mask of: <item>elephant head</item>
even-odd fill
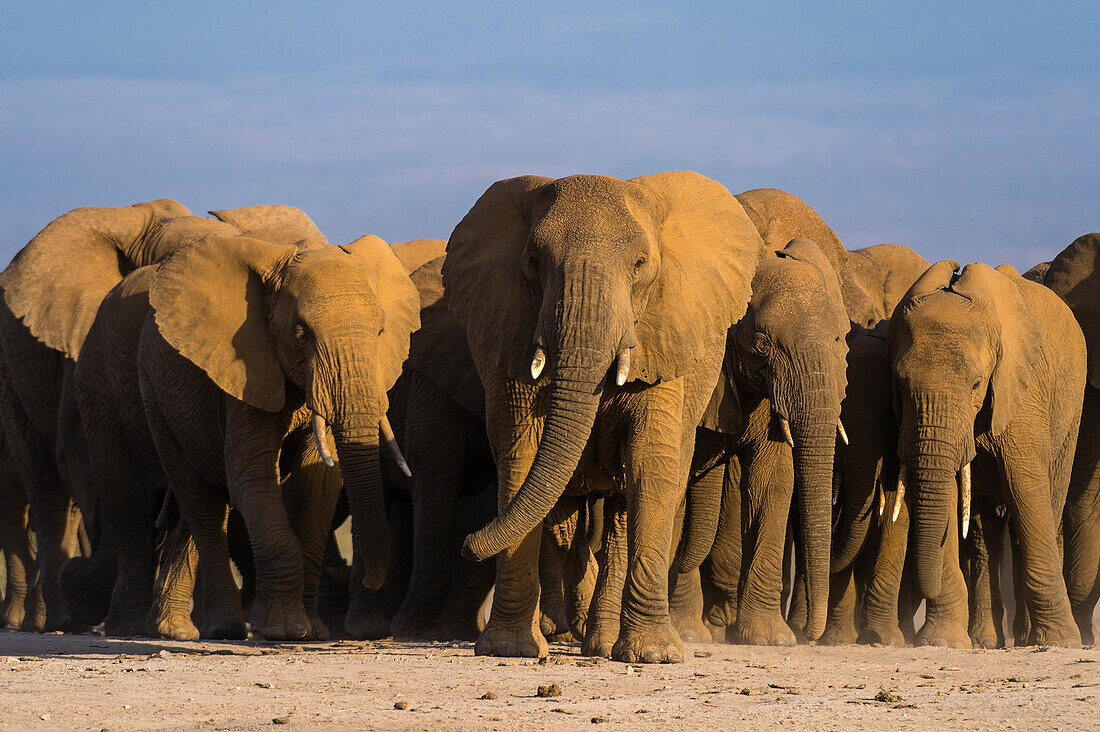
[[[1100,256],[1100,233],[1092,233],[1080,236],[1050,262],[1042,283],[1055,292],[1069,306],[1082,329],[1086,340],[1088,359],[1088,384],[1094,388],[1100,388],[1100,304],[1096,295],[1100,288],[1100,268],[1096,265]]]
[[[408,352],[410,333],[419,326],[419,297],[402,264],[381,239],[368,235],[342,247],[306,240],[290,245],[246,235],[229,238],[211,238],[179,250],[160,264],[149,292],[157,326],[164,339],[211,378],[228,395],[264,412],[281,412],[290,399],[302,399],[311,413],[322,456],[326,456],[324,426],[331,428],[353,519],[355,551],[365,558],[364,586],[381,587],[388,562],[388,539],[379,460],[380,437],[392,438],[386,419],[387,393],[397,379]]]
[[[693,172],[668,172],[627,180],[589,174],[555,179],[528,176],[500,181],[491,186],[452,232],[442,272],[451,310],[466,329],[473,356],[483,377],[502,368],[511,380],[548,387],[544,425],[534,463],[518,493],[496,521],[467,540],[466,556],[484,559],[520,542],[547,515],[574,473],[590,435],[605,385],[638,382],[633,389],[685,376],[707,359],[719,357],[726,331],[745,311],[752,275],[763,248],[760,237],[737,200],[721,185]]]
[[[855,250],[850,253],[840,273],[841,287],[845,305],[854,326],[861,329],[870,329],[891,316],[896,306],[913,282],[928,269],[929,263],[919,254],[905,245],[887,243]]]
[[[796,497],[803,540],[808,593],[807,638],[817,638],[823,630],[826,618],[829,577],[833,459],[845,386],[846,341],[850,323],[842,303],[837,275],[819,248],[808,239],[795,239],[780,251],[764,256],[754,278],[752,300],[745,316],[729,333],[741,393],[754,393],[769,399],[773,412],[773,437],[787,442],[793,449]]]
[[[234,236],[243,231],[234,222],[248,224],[250,228],[268,228],[276,223],[281,231],[294,231],[299,239],[317,230],[311,219],[299,209],[283,206],[255,206],[218,212],[222,220],[193,216],[185,206],[169,198],[120,207],[89,207],[74,209],[51,222],[17,254],[0,278],[6,304],[39,341],[75,360],[104,297],[130,271],[159,261],[166,254],[211,235]]]
[[[798,197],[784,190],[771,188],[746,190],[736,196],[764,240],[767,248],[776,251],[783,249],[793,238],[805,238],[815,242],[835,271],[841,272],[849,255],[837,236],[815,210]]]
[[[899,422],[898,454],[912,494],[913,547],[919,590],[926,598],[935,598],[940,592],[943,549],[955,493],[961,494],[963,537],[969,517],[969,466],[976,454],[975,436],[987,432],[998,436],[1011,421],[1035,376],[1042,340],[1041,328],[1024,300],[1019,284],[1024,281],[1009,267],[1003,265],[996,270],[984,264],[969,264],[957,275],[958,263],[940,260],[912,285],[890,321],[888,337],[894,384],[894,406]]]

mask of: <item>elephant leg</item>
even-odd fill
[[[802,568],[804,566],[803,549],[794,518],[799,514],[796,509],[791,511],[788,526],[784,554],[784,574],[790,573],[790,603],[786,618],[788,624],[798,643],[806,643],[807,641],[802,630],[806,624],[808,604],[806,580]],[[797,502],[798,496],[792,496],[792,501]]]
[[[967,588],[960,564],[958,493],[954,492],[949,514],[943,550],[941,590],[936,597],[926,599],[925,623],[917,633],[914,643],[919,646],[944,646],[956,648],[970,648],[971,642],[967,631],[969,615]]]
[[[442,639],[476,640],[484,624],[480,616],[480,612],[493,586],[495,573],[495,561],[473,562],[456,553],[451,557],[452,581],[446,602],[439,616],[439,633]],[[456,514],[454,546],[459,546],[464,537],[488,523],[496,514],[496,486],[494,481],[477,495],[460,500]]]
[[[0,605],[0,627],[20,628],[26,618],[27,600],[31,589],[28,583],[34,576],[34,557],[30,547],[29,522],[29,506],[10,461],[4,460],[1,466],[6,468],[0,475],[0,545],[6,566],[5,588],[3,601]]]
[[[830,646],[851,644],[855,642],[858,636],[856,621],[857,590],[853,571],[854,562],[843,570],[833,573],[830,578],[829,605],[826,627],[817,641],[818,645]]]
[[[194,596],[199,566],[199,557],[190,531],[185,521],[177,521],[166,536],[161,553],[161,560],[154,589],[154,602],[150,612],[149,624],[151,632],[161,637],[179,640],[198,640],[200,634],[191,617],[191,603]]]
[[[588,614],[591,604],[599,570],[591,549],[589,537],[589,521],[593,507],[588,497],[567,496],[562,498],[544,521],[544,551],[548,549],[556,563],[562,586],[561,606],[563,631],[578,639],[583,639],[586,634]],[[540,605],[544,619],[544,636],[547,633],[545,622],[547,611],[545,605],[546,589],[544,584]],[[603,511],[602,503],[598,510]]]
[[[1027,644],[1078,647],[1082,639],[1071,610],[1062,569],[1062,556],[1058,546],[1057,536],[1063,511],[1060,505],[1052,512],[1050,467],[1046,460],[1020,459],[1005,457],[1004,465],[1012,527],[1019,541],[1022,564],[1022,589],[1031,623]]]
[[[549,533],[544,526],[542,543],[539,556],[540,606],[540,629],[549,642],[570,642],[572,638],[565,612],[565,587],[557,554],[561,551],[559,547],[553,546],[548,538]]]
[[[469,415],[434,384],[413,372],[407,376],[408,384],[405,429],[406,455],[413,475],[409,482],[413,516],[413,548],[411,577],[403,602],[390,623],[395,638],[420,639],[440,639],[439,619],[451,582],[451,557],[455,551],[452,541],[457,498],[463,487],[463,478],[467,470],[467,443],[465,427],[471,420]]]
[[[412,562],[412,507],[406,496],[395,494],[387,497],[387,519],[390,537],[390,562],[384,586],[377,590],[369,590],[362,585],[364,573],[362,559],[353,553],[349,589],[349,608],[344,622],[348,633],[354,638],[377,639],[391,635],[390,620],[404,599],[410,578]]]
[[[902,501],[896,521],[892,519],[892,512],[886,512],[879,518],[880,526],[878,541],[873,553],[870,572],[863,597],[858,643],[904,646],[907,640],[898,624],[909,529],[909,511],[907,501]]]
[[[619,635],[623,592],[628,569],[627,558],[627,501],[623,494],[615,494],[604,499],[603,541],[596,554],[598,570],[581,651],[583,655],[610,658],[613,646]]]
[[[326,546],[331,532],[331,524],[342,485],[338,469],[324,465],[313,439],[303,439],[300,448],[292,457],[289,477],[283,486],[284,501],[302,550],[303,604],[310,623],[309,640],[328,640],[331,632],[320,617],[318,610],[318,592]]]
[[[742,533],[740,464],[737,458],[732,458],[726,465],[723,478],[722,502],[717,533],[713,548],[701,568],[701,576],[704,599],[704,617],[707,623],[717,629],[721,629],[721,637],[725,638],[726,630],[736,622],[742,555]]]
[[[1063,519],[1065,565],[1064,574],[1073,615],[1080,631],[1082,645],[1093,645],[1097,639],[1093,617],[1100,594],[1100,389],[1086,385],[1084,404]]]
[[[333,637],[348,637],[344,622],[350,600],[349,591],[350,567],[340,553],[334,532],[330,532],[326,546],[318,592],[318,615],[328,628]]]
[[[670,612],[674,626],[684,643],[711,643],[711,633],[703,622],[703,599],[700,570],[697,568],[687,573],[677,573],[672,582],[669,600]]]
[[[690,460],[691,448],[695,435],[694,422],[685,437],[681,422],[684,400],[684,379],[680,379],[651,387],[647,392],[640,414],[636,414],[624,451],[627,504],[627,573],[623,596],[619,635],[612,649],[612,659],[631,663],[683,662],[684,643],[671,622],[667,578],[671,566],[675,520],[686,494],[688,471],[684,460]]]
[[[999,564],[993,555],[999,548],[1002,537],[993,506],[987,500],[981,499],[977,503],[977,511],[971,519],[969,535],[964,543],[969,590],[969,633],[974,648],[998,648],[1004,645],[1002,618],[1003,608],[1000,604],[1000,585],[998,579]]]
[[[727,632],[727,641],[738,644],[763,645],[794,645],[797,640],[782,615],[781,588],[785,544],[794,480],[791,450],[784,443],[763,439],[750,444],[740,455],[742,468],[741,491],[743,549],[739,603],[736,622]],[[749,417],[750,434],[766,434],[771,416],[769,403],[764,399]]]
[[[497,556],[496,581],[490,618],[475,646],[476,655],[535,657],[545,656],[548,651],[547,642],[540,629],[538,559],[542,531],[541,523],[520,543],[505,550]],[[531,425],[531,415],[536,413],[536,392],[531,388],[512,382],[499,372],[485,379],[487,428],[497,463],[498,481],[498,510],[502,513],[523,483],[533,463],[541,433],[541,425]]]

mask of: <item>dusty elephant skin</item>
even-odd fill
[[[907,471],[907,485],[912,494],[912,543],[917,589],[928,601],[928,616],[916,639],[919,644],[969,646],[967,592],[958,562],[959,536],[966,538],[975,497],[1005,503],[1019,550],[1028,625],[1019,642],[1079,646],[1080,634],[1074,623],[1063,577],[1057,538],[1072,467],[1085,381],[1085,340],[1069,308],[1046,288],[1024,279],[1012,267],[971,264],[956,274],[958,263],[943,260],[933,265],[911,288],[891,319],[888,333],[900,426],[898,453]]]
[[[671,562],[673,520],[684,495],[696,424],[718,377],[725,332],[742,314],[763,242],[738,202],[721,186],[693,173],[678,171],[628,180],[583,175],[560,179],[525,177],[496,182],[479,200],[451,235],[443,272],[452,311],[464,326],[485,388],[487,428],[497,461],[501,516],[466,541],[464,552],[477,560],[499,554],[492,615],[476,646],[479,654],[545,656],[546,642],[539,627],[537,570],[542,521],[571,482],[578,492],[598,485],[619,487],[628,496],[628,579],[612,657],[627,661],[677,661],[683,658],[682,644],[669,619],[666,575]]]
[[[296,536],[283,503],[278,456],[284,440],[295,428],[313,426],[317,449],[309,463],[328,460],[330,428],[352,516],[354,553],[363,559],[362,583],[370,589],[382,586],[389,560],[380,469],[380,435],[387,435],[386,393],[396,380],[408,351],[409,334],[418,324],[419,298],[402,265],[382,240],[368,235],[340,248],[311,240],[289,245],[249,236],[210,239],[181,249],[159,266],[148,291],[153,312],[145,318],[138,355],[143,400],[157,451],[201,558],[208,592],[221,599],[217,615],[207,614],[204,631],[215,637],[244,637],[245,619],[229,568],[225,534],[225,490],[246,524],[257,568],[256,595],[249,618],[254,631],[268,638],[300,638],[327,634],[313,608],[302,601],[317,590],[304,587],[303,561],[319,570],[339,486],[322,480],[324,499],[303,506],[319,518],[299,517],[298,523],[313,527],[308,540]]]
[[[37,534],[39,583],[46,607],[45,630],[83,630],[101,620],[107,607],[68,607],[62,594],[59,578],[65,562],[81,553],[79,537],[82,513],[91,527],[92,544],[96,541],[94,493],[72,375],[81,347],[103,298],[131,269],[155,262],[162,253],[158,233],[161,219],[190,215],[190,211],[172,199],[163,199],[117,208],[78,208],[55,219],[27,244],[0,275],[3,298],[0,310],[0,411],[9,447],[30,503],[30,515]]]
[[[1088,381],[1086,386],[1080,430],[1064,515],[1065,553],[1065,579],[1075,619],[1080,629],[1082,642],[1088,645],[1095,643],[1096,634],[1093,615],[1100,593],[1100,270],[1096,267],[1100,249],[1100,232],[1080,236],[1048,264],[1042,281],[1068,304],[1084,333],[1088,352]]]

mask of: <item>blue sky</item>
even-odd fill
[[[443,238],[492,181],[528,172],[554,176],[583,172],[631,176],[670,169],[695,169],[738,191],[767,185],[789,189],[816,207],[850,249],[889,240],[909,244],[928,257],[1029,265],[1053,255],[1081,233],[1100,229],[1100,66],[1095,55],[1100,3],[1091,2],[645,2],[244,2],[128,3],[108,1],[6,5],[0,14],[0,258],[6,259],[55,216],[79,205],[120,205],[169,195],[198,211],[259,203],[288,203],[305,208],[334,243],[372,232],[392,241],[428,236]]]

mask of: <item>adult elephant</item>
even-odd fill
[[[763,645],[791,645],[796,639],[780,608],[781,568],[792,497],[796,495],[808,592],[808,614],[802,629],[808,639],[816,639],[825,627],[828,592],[834,450],[845,388],[846,335],[850,326],[842,304],[838,279],[831,263],[813,241],[796,238],[780,251],[764,257],[754,277],[752,298],[746,314],[729,332],[725,375],[702,427],[731,435],[726,450],[737,457],[740,475],[738,492],[722,501],[723,520],[708,561],[710,595],[705,612],[709,620],[727,625],[726,637],[730,642]],[[697,452],[696,462],[702,466],[708,461]],[[722,402],[731,402],[735,408],[723,408]]]
[[[834,232],[811,206],[797,196],[784,190],[772,188],[759,188],[742,192],[736,196],[762,237],[768,249],[775,251],[783,250],[792,239],[805,238],[814,242],[838,274],[843,271],[849,257],[849,253]]]
[[[1065,576],[1071,605],[1084,645],[1094,644],[1096,636],[1093,615],[1100,593],[1100,271],[1097,266],[1100,255],[1100,233],[1091,233],[1079,237],[1049,263],[1043,282],[1068,304],[1084,333],[1088,355],[1088,378],[1085,390],[1081,424],[1064,516],[1065,556]]]
[[[419,297],[403,266],[381,239],[368,235],[340,248],[313,241],[290,246],[247,236],[209,239],[178,250],[158,267],[148,289],[152,312],[145,318],[138,354],[141,392],[157,453],[195,541],[209,592],[222,599],[216,616],[205,621],[211,636],[243,637],[247,631],[237,588],[230,573],[224,526],[226,493],[245,521],[256,563],[257,587],[249,618],[254,631],[270,639],[289,639],[324,634],[304,605],[303,560],[315,553],[318,571],[338,491],[329,490],[309,504],[309,509],[326,519],[318,537],[300,542],[288,517],[280,484],[279,455],[285,439],[294,429],[311,424],[320,458],[332,463],[327,432],[330,427],[352,516],[354,553],[363,561],[362,582],[367,588],[380,588],[387,572],[389,536],[385,525],[379,443],[395,445],[386,416],[386,394],[396,380],[408,352],[409,334],[418,326]]]
[[[1070,610],[1058,546],[1058,529],[1069,483],[1085,381],[1085,341],[1070,309],[1049,290],[1023,278],[1009,266],[968,265],[957,275],[958,263],[944,260],[933,265],[909,290],[890,322],[888,334],[899,426],[898,453],[907,476],[905,485],[912,494],[912,543],[917,589],[929,602],[929,615],[916,640],[920,644],[969,646],[967,594],[958,560],[959,531],[966,538],[974,496],[1006,504],[1021,557],[1023,592],[1030,621],[1030,634],[1019,642],[1077,646],[1081,639]]]
[[[198,638],[198,632],[189,619],[189,612],[157,613],[148,629],[147,621],[153,601],[155,521],[168,491],[168,482],[157,455],[143,405],[138,371],[138,350],[142,329],[150,308],[148,294],[156,269],[151,265],[131,272],[105,297],[87,336],[74,375],[81,423],[85,425],[90,462],[95,475],[98,541],[91,559],[75,558],[67,563],[62,574],[62,586],[69,609],[83,621],[93,624],[104,622],[108,635],[153,634],[182,639]],[[252,234],[288,243],[319,235],[313,222],[301,210],[280,206],[255,206],[240,210],[217,211],[220,219],[186,216],[158,221],[157,238],[165,254],[212,238],[237,236],[242,232],[230,219],[244,226],[272,224],[282,228]],[[177,606],[191,603],[188,591]]]
[[[490,187],[453,231],[442,271],[451,310],[464,327],[485,389],[487,429],[497,464],[501,516],[466,540],[463,553],[478,560],[499,554],[492,615],[475,648],[481,655],[544,656],[548,647],[539,626],[537,570],[542,521],[566,489],[579,493],[593,488],[623,491],[628,501],[628,580],[622,603],[622,623],[611,656],[622,661],[682,661],[684,646],[670,622],[666,579],[672,556],[674,520],[683,500],[697,423],[718,379],[726,330],[743,314],[763,242],[741,205],[723,186],[692,172],[669,172],[627,180],[589,174],[556,179],[528,176],[500,181]]]
[[[11,453],[30,503],[30,511],[37,535],[39,580],[46,608],[45,630],[85,630],[90,626],[73,617],[64,602],[58,580],[65,561],[81,553],[78,540],[81,513],[91,526],[90,539],[96,540],[94,497],[71,376],[82,345],[103,297],[132,269],[155,262],[164,253],[159,233],[162,220],[191,214],[184,206],[169,198],[117,208],[78,208],[54,220],[25,245],[0,276],[3,293],[0,316],[0,412]]]
[[[891,243],[885,243],[851,251],[839,273],[844,305],[854,329],[873,329],[881,322],[888,319],[909,288],[929,266],[929,262],[908,246]]]

